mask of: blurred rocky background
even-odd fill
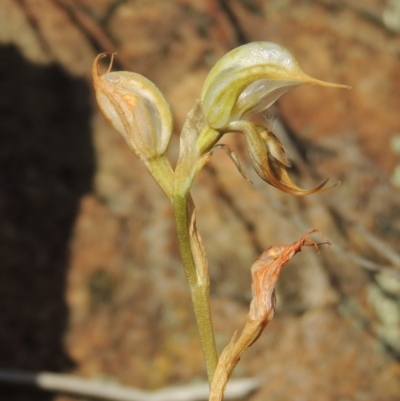
[[[246,399],[253,401],[326,400],[389,401],[400,400],[400,13],[397,1],[281,0],[1,0],[0,13],[0,369],[61,372],[147,389],[205,381],[205,371],[187,286],[179,258],[171,206],[138,160],[131,154],[122,137],[107,124],[96,107],[91,84],[91,67],[95,56],[102,51],[118,52],[114,68],[138,72],[153,80],[171,103],[175,120],[175,132],[170,151],[171,160],[176,160],[180,128],[198,96],[208,71],[221,56],[234,47],[252,41],[273,41],[290,49],[307,75],[352,86],[351,91],[303,86],[283,96],[267,116],[276,135],[283,141],[293,162],[293,181],[309,189],[328,176],[342,185],[326,193],[301,199],[284,194],[262,182],[251,170],[243,138],[237,135],[223,137],[240,156],[255,185],[244,180],[224,153],[217,152],[195,183],[193,194],[198,211],[198,222],[209,257],[212,283],[212,307],[219,350],[225,346],[232,334],[244,324],[251,296],[249,268],[256,257],[269,245],[293,242],[313,227],[322,231],[334,245],[317,255],[310,247],[294,258],[284,270],[277,289],[277,314],[258,342],[248,350],[235,372],[235,377],[260,376],[263,386]],[[79,398],[1,384],[0,400],[71,401]]]

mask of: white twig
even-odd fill
[[[202,383],[190,385],[169,387],[154,391],[147,391],[135,389],[130,387],[113,384],[102,383],[94,380],[89,380],[75,377],[71,375],[45,372],[38,373],[9,370],[0,370],[0,382],[11,383],[11,384],[32,386],[43,390],[86,396],[103,400],[122,401],[197,401],[208,400],[209,394],[209,387],[208,383]],[[246,379],[241,379],[231,380],[227,386],[226,399],[238,399],[250,393],[260,386],[260,381],[256,378],[250,378]]]

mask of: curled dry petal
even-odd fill
[[[341,85],[327,83],[310,77],[303,72],[290,52],[281,46],[268,42],[254,42],[239,47],[226,54],[211,70],[204,84],[201,97],[203,111],[210,126],[215,129],[226,129],[230,122],[245,119],[254,114],[265,110],[283,94],[291,88],[304,84],[312,84],[335,87],[348,87]]]
[[[99,75],[99,60],[108,54],[103,52],[95,60],[93,66],[93,76],[96,99],[103,114],[113,127],[122,134],[128,144],[137,157],[144,161],[164,154],[168,147],[172,131],[172,116],[169,105],[160,91],[151,81],[136,73],[123,71],[115,72],[108,72],[103,75]],[[112,59],[111,61],[109,70],[111,69]]]
[[[230,124],[229,127],[233,130],[243,132],[245,137],[250,156],[250,160],[254,169],[262,179],[271,185],[287,193],[299,196],[309,195],[330,189],[339,184],[339,182],[329,187],[324,187],[328,180],[325,180],[315,188],[309,190],[303,189],[294,184],[287,172],[287,168],[292,166],[281,143],[275,135],[268,131],[264,126],[245,121],[238,121]]]
[[[276,136],[272,132],[264,130],[264,131],[260,132],[260,136],[264,141],[267,147],[267,149],[270,155],[281,163],[285,166],[289,168],[293,165],[288,158],[287,154],[282,144]]]
[[[213,147],[213,148],[212,152],[217,149],[221,149],[225,151],[225,152],[229,157],[235,165],[238,170],[244,179],[245,178],[249,183],[253,184],[249,177],[247,176],[246,172],[242,166],[239,158],[237,154],[233,151],[231,147],[225,144],[218,144]]]

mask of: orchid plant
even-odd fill
[[[293,244],[270,247],[255,261],[251,268],[253,296],[246,325],[238,339],[234,336],[219,358],[216,349],[210,310],[209,295],[210,284],[207,258],[196,224],[195,206],[190,194],[190,190],[196,176],[209,160],[216,148],[223,148],[246,179],[245,173],[236,154],[228,146],[218,143],[225,133],[235,132],[244,134],[253,168],[261,178],[269,184],[287,193],[300,196],[317,193],[333,187],[325,187],[327,179],[315,188],[309,190],[298,187],[289,176],[287,170],[291,165],[282,143],[265,125],[259,123],[256,117],[276,101],[282,94],[295,87],[305,84],[339,87],[346,86],[327,83],[310,77],[305,74],[289,51],[277,44],[266,42],[254,42],[239,47],[226,54],[211,70],[205,81],[200,99],[188,115],[180,137],[179,159],[174,170],[166,156],[172,133],[172,114],[169,106],[163,95],[153,83],[141,75],[131,72],[111,72],[113,54],[107,73],[100,75],[99,62],[107,53],[98,55],[93,66],[94,87],[98,104],[105,117],[116,130],[120,132],[133,152],[146,166],[173,205],[182,261],[189,284],[197,324],[204,354],[210,389],[210,400],[222,400],[227,382],[243,351],[255,341],[273,316],[275,307],[274,286],[284,264],[304,246],[315,246],[330,243],[326,240],[319,244],[308,239],[312,231]]]

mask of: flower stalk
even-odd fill
[[[188,116],[182,131],[180,145],[180,153],[175,172],[173,202],[180,252],[185,272],[189,285],[199,334],[205,359],[208,380],[211,386],[218,359],[211,316],[209,294],[210,290],[209,271],[207,257],[196,224],[195,206],[190,194],[190,188],[197,173],[209,159],[210,155],[206,152],[202,153],[196,143],[199,132],[204,123],[200,107],[197,103]]]
[[[190,229],[192,220],[192,228],[195,223],[195,215],[194,204],[189,196],[176,194],[173,199],[175,219],[178,237],[180,252],[186,276],[189,284],[194,311],[205,360],[208,380],[212,382],[218,359],[211,316],[209,296],[209,289],[210,287],[207,262],[202,258],[195,258],[196,252],[193,248],[196,247],[195,239],[196,235]]]

